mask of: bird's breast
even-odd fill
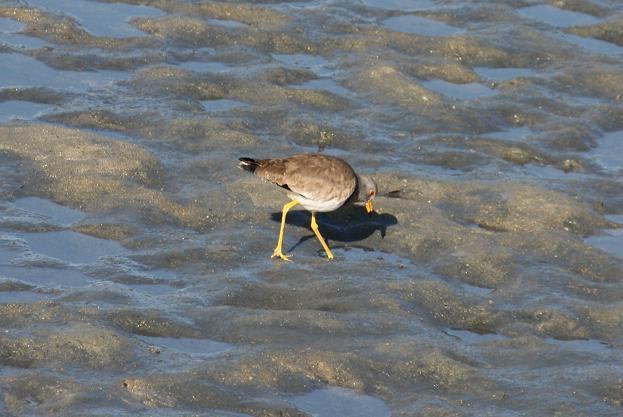
[[[327,199],[311,199],[298,195],[292,194],[290,198],[298,200],[301,205],[306,209],[310,211],[327,212],[333,211],[341,207],[345,203],[346,199],[341,198]]]

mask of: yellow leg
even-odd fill
[[[282,217],[280,231],[277,245],[271,258],[279,257],[283,260],[288,260],[292,255],[284,255],[282,251],[283,236],[284,234],[286,217],[288,210],[300,203],[296,200],[292,200],[291,202],[287,203],[283,206],[282,213]]]
[[[334,258],[329,248],[320,233],[316,221],[315,217],[315,213],[316,212],[312,211],[311,222],[311,227],[315,234],[318,239],[322,245],[327,254],[327,258],[330,260]]]

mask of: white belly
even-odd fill
[[[296,200],[306,209],[310,211],[327,212],[333,211],[339,208],[344,204],[344,200],[340,199],[336,199],[324,201],[319,201],[308,199],[300,195],[294,194],[289,194],[289,197]]]

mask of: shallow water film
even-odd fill
[[[302,417],[622,416],[623,403],[623,3],[619,0],[348,0],[344,1],[64,0],[0,0],[0,416],[117,416]],[[284,247],[294,262],[270,259],[278,234],[281,207],[288,200],[280,189],[238,168],[238,157],[273,157],[316,151],[345,158],[360,172],[374,175],[380,189],[372,216],[356,206],[318,215],[318,224],[336,258],[330,262],[310,229],[310,213],[295,208],[288,217]]]

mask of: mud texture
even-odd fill
[[[471,1],[221,2],[169,0],[75,1],[6,1],[0,5],[0,341],[0,416],[177,416],[242,417],[621,416],[623,394],[623,5],[618,1]],[[281,190],[237,168],[237,158],[283,156],[300,152],[321,152],[346,158],[359,172],[373,174],[380,188],[373,215],[353,206],[318,215],[318,223],[336,258],[329,263],[310,229],[310,213],[293,209],[288,218],[284,248],[295,262],[271,260],[285,196]]]

